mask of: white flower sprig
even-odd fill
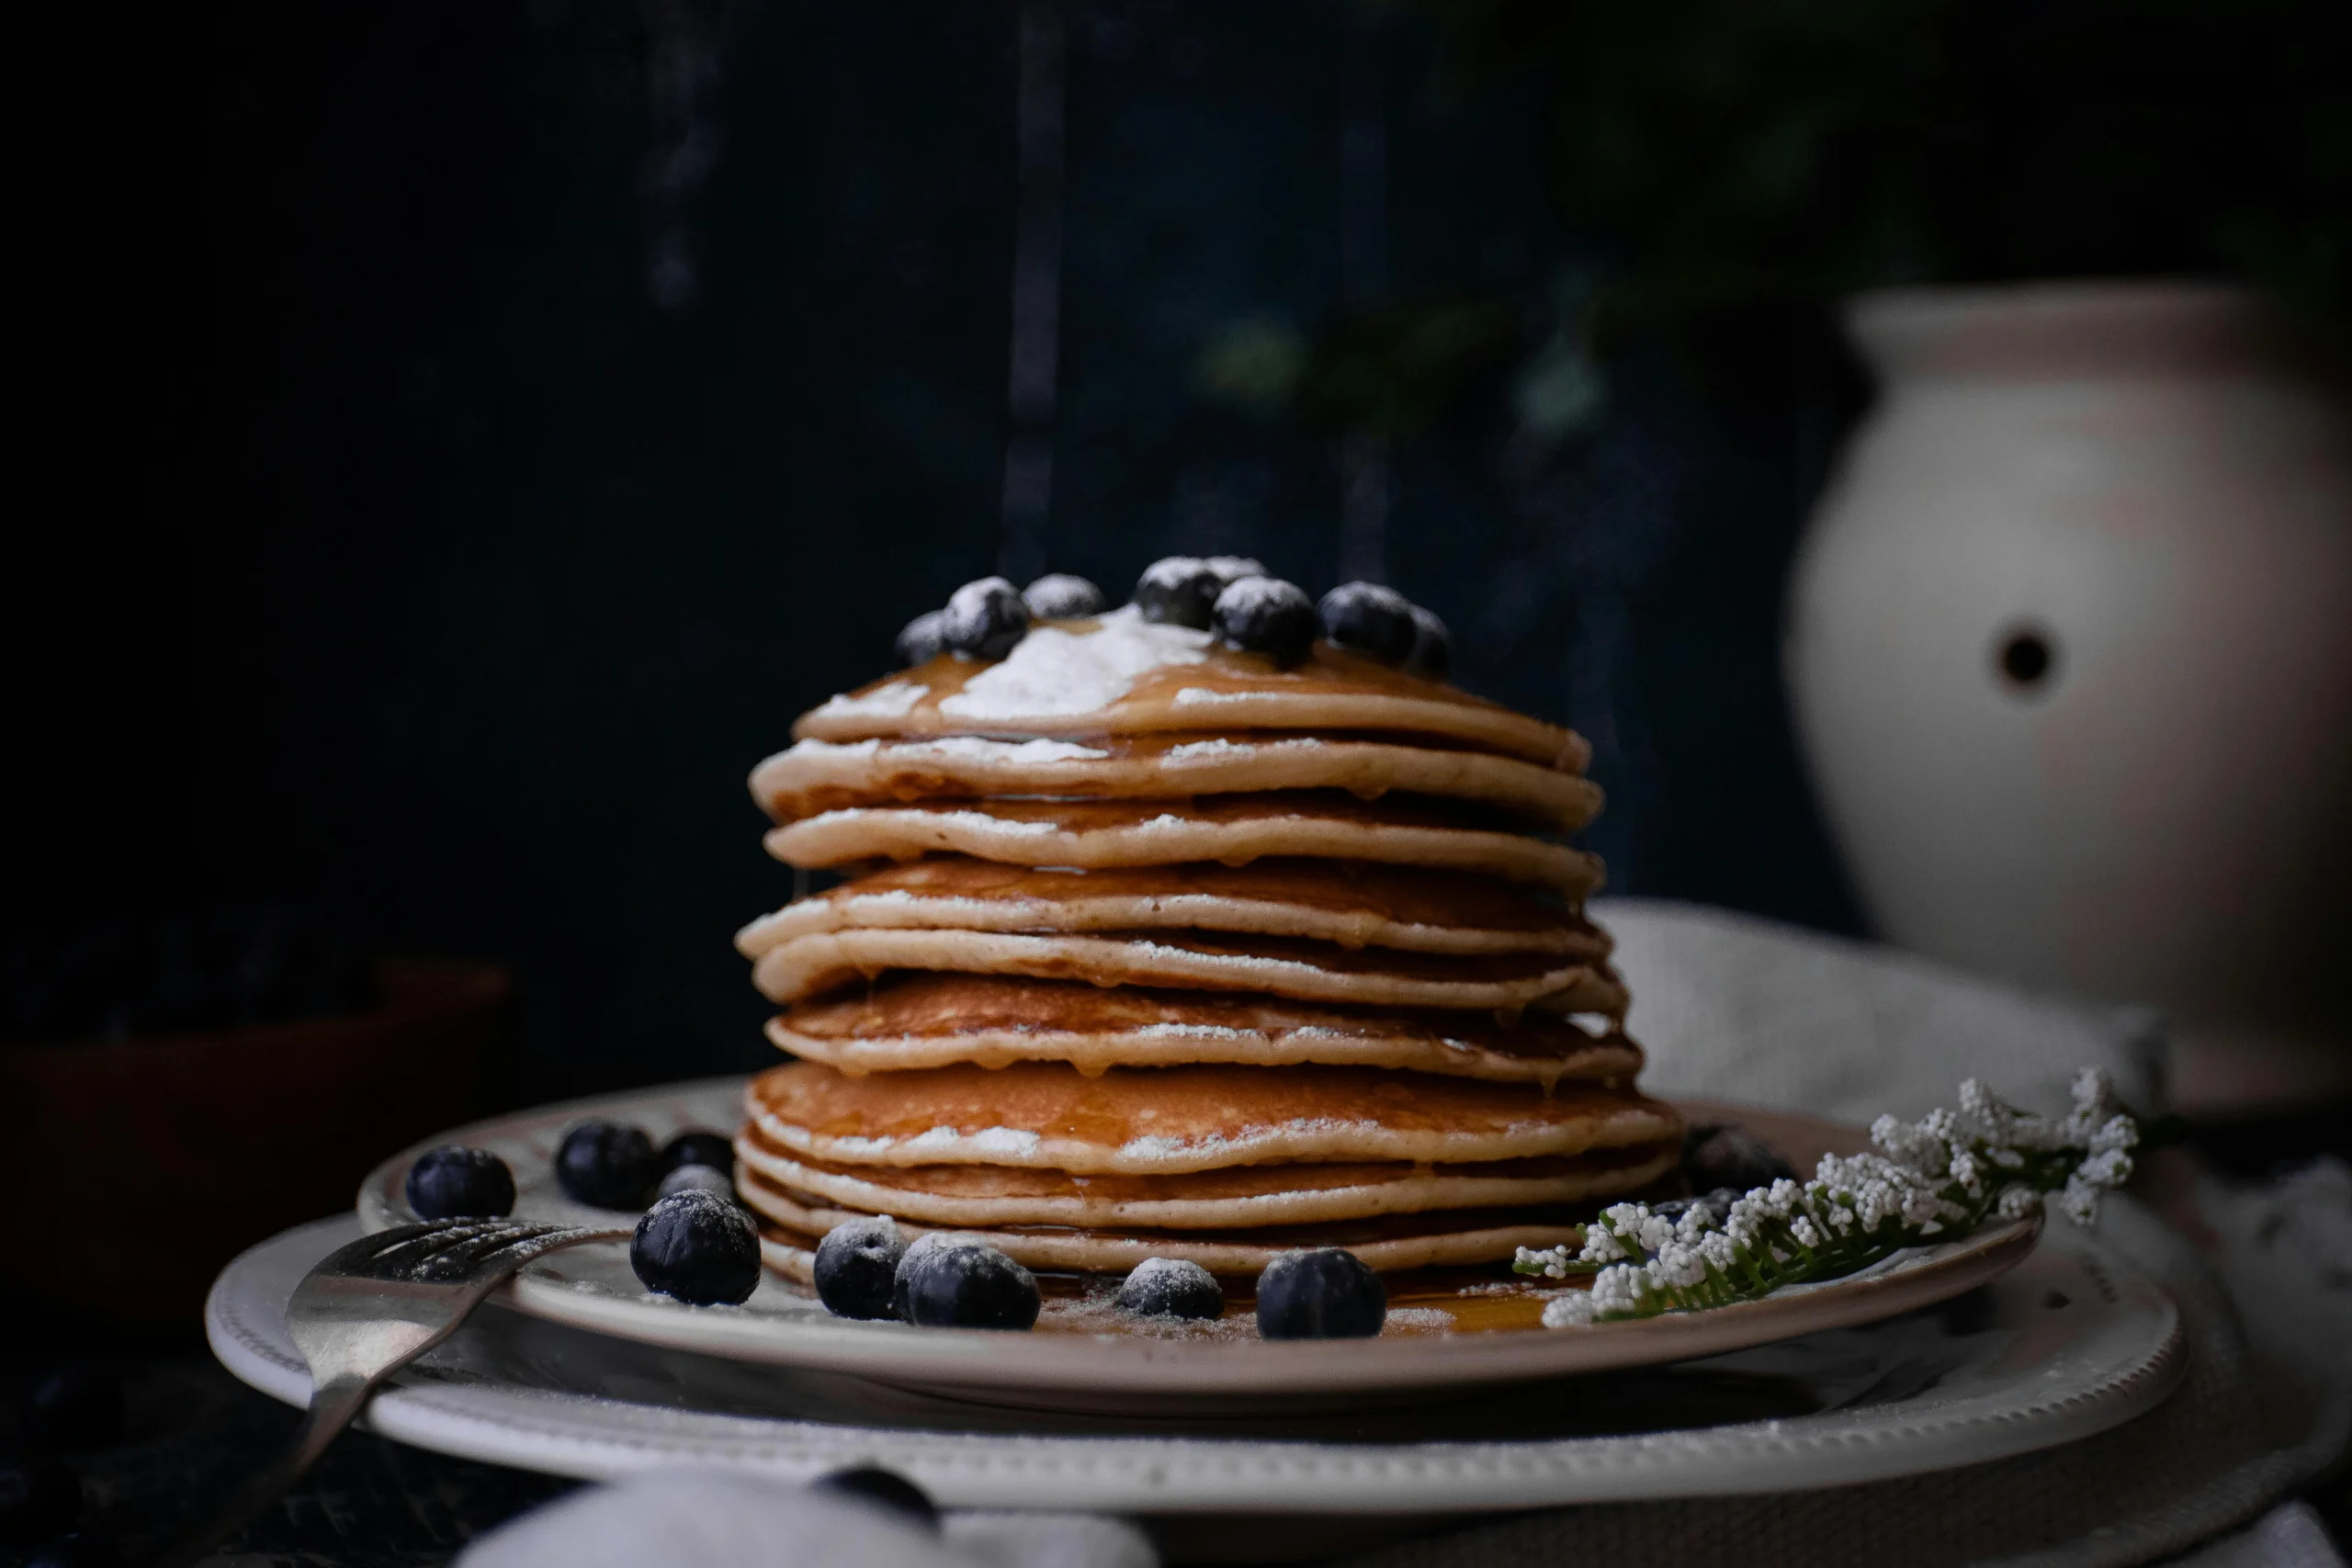
[[[2101,1194],[2128,1181],[2139,1130],[2131,1117],[2117,1111],[2106,1073],[2087,1068],[2074,1082],[2072,1112],[2057,1120],[2032,1115],[1998,1100],[1973,1078],[1961,1085],[1959,1112],[1939,1109],[1914,1125],[1882,1115],[1870,1131],[1880,1153],[1823,1156],[1812,1181],[1778,1180],[1730,1201],[1724,1213],[1701,1201],[1666,1213],[1638,1202],[1614,1204],[1587,1228],[1582,1248],[1519,1249],[1514,1271],[1555,1280],[1590,1274],[1592,1287],[1549,1302],[1543,1322],[1556,1327],[1713,1307],[1757,1299],[1783,1285],[1841,1277],[1869,1266],[1905,1247],[1968,1235],[1990,1217],[2019,1218],[2038,1211],[2046,1192],[2058,1191],[2061,1209],[2084,1225],[2095,1221]]]

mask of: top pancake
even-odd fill
[[[750,779],[753,798],[779,823],[843,807],[990,795],[1158,799],[1279,790],[1337,789],[1371,800],[1393,791],[1478,802],[1551,830],[1573,831],[1586,826],[1600,809],[1600,789],[1579,776],[1509,757],[1356,738],[1273,734],[1238,739],[1181,732],[1166,735],[1014,740],[967,736],[899,741],[806,739],[760,763]]]
[[[794,738],[838,742],[966,735],[1000,737],[1125,736],[1210,731],[1355,731],[1442,738],[1568,773],[1581,773],[1590,749],[1572,732],[1320,642],[1302,663],[1284,671],[1262,656],[1217,648],[1206,631],[1145,622],[1132,604],[1095,619],[1042,624],[1032,630],[1005,660],[989,664],[943,654],[919,667],[832,699],[800,717]]]

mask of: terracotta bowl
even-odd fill
[[[381,1004],[367,1013],[105,1043],[0,1047],[0,1183],[11,1218],[7,1245],[0,1247],[0,1285],[13,1300],[129,1325],[194,1324],[212,1277],[241,1249],[290,1225],[349,1207],[359,1181],[378,1161],[406,1145],[489,1109],[494,1059],[510,1032],[513,983],[497,965],[452,960],[401,959],[378,965]]]

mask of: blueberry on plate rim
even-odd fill
[[[489,1150],[451,1144],[432,1148],[413,1161],[405,1179],[404,1193],[409,1208],[423,1220],[465,1217],[503,1217],[512,1213],[517,1194],[512,1171],[503,1159]]]
[[[1107,607],[1107,600],[1101,588],[1088,579],[1067,573],[1048,573],[1032,581],[1022,592],[1022,597],[1031,615],[1037,620],[1078,619],[1100,615]]]
[[[1241,578],[1225,587],[1216,600],[1212,614],[1213,628],[1220,641],[1237,649],[1267,655],[1280,667],[1295,665],[1307,655],[1320,627],[1314,602],[1296,585],[1264,575]]]
[[[1003,659],[1025,637],[1030,626],[1030,611],[1011,581],[1000,576],[977,580],[956,589],[943,613],[942,634],[946,649],[967,659],[991,660]]]
[[[1682,1176],[1694,1191],[1707,1192],[1728,1187],[1742,1193],[1781,1179],[1795,1179],[1797,1173],[1788,1161],[1740,1122],[1694,1123],[1686,1130],[1681,1160]]]
[[[862,1320],[891,1319],[898,1315],[893,1297],[896,1272],[907,1247],[894,1222],[885,1215],[847,1220],[832,1227],[820,1242],[814,1255],[813,1280],[820,1302],[833,1315]]]
[[[685,1166],[701,1165],[731,1174],[736,1162],[732,1140],[725,1134],[705,1129],[690,1129],[675,1134],[662,1146],[658,1157],[657,1171],[665,1175]]]
[[[700,1190],[684,1190],[659,1200],[637,1224],[630,1243],[630,1261],[639,1280],[650,1290],[694,1305],[739,1304],[752,1295],[763,1269],[756,1232],[750,1217],[731,1201]]]
[[[1256,1314],[1261,1337],[1270,1339],[1345,1338],[1375,1337],[1385,1322],[1387,1297],[1380,1277],[1353,1254],[1341,1248],[1329,1247],[1280,1255],[1266,1265],[1258,1280]]]
[[[656,1155],[648,1134],[641,1129],[601,1120],[586,1120],[566,1132],[554,1163],[560,1186],[573,1200],[596,1207],[619,1210],[639,1207],[655,1178]]]
[[[895,644],[897,656],[904,667],[910,668],[925,663],[944,651],[946,647],[944,631],[945,611],[933,609],[914,617],[899,632]]]
[[[1114,1303],[1121,1309],[1134,1314],[1213,1321],[1222,1315],[1224,1292],[1212,1273],[1195,1261],[1166,1258],[1150,1258],[1137,1264],[1120,1285]]]
[[[1042,1307],[1041,1292],[1032,1273],[1001,1251],[971,1237],[947,1233],[930,1233],[917,1239],[900,1258],[894,1275],[892,1301],[897,1316],[916,1326],[1025,1330],[1033,1326]]]
[[[1337,586],[1325,594],[1317,606],[1325,638],[1336,647],[1369,656],[1393,665],[1401,665],[1411,656],[1420,634],[1410,602],[1390,587],[1365,581],[1353,581]]]

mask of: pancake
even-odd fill
[[[962,857],[932,857],[884,868],[762,917],[738,932],[737,949],[753,960],[786,941],[846,929],[926,929],[1078,933],[1120,931],[1204,930],[1314,939],[1340,944],[1450,953],[1550,953],[1599,961],[1610,952],[1606,937],[1582,918],[1514,886],[1471,875],[1357,863],[1262,859],[1237,868],[1212,863],[1090,871],[1015,866]]]
[[[1318,641],[1305,661],[1284,671],[1261,656],[1216,648],[1206,631],[1144,622],[1132,605],[1094,619],[1037,626],[1000,662],[969,661],[949,654],[822,705],[796,724],[794,737],[838,742],[973,734],[999,737],[1089,737],[1213,731],[1359,731],[1448,739],[1568,773],[1582,772],[1590,749],[1572,732]]]
[[[1626,995],[1606,972],[1555,954],[1433,955],[1273,938],[1212,938],[1189,932],[1080,936],[931,930],[855,930],[799,937],[769,951],[755,965],[755,984],[773,1001],[788,1004],[893,970],[1008,974],[1051,979],[1079,978],[1099,986],[1136,985],[1260,992],[1284,998],[1363,1005],[1519,1011],[1526,1008],[1623,1014]]]
[[[1579,1247],[1584,1231],[1571,1212],[1545,1207],[1471,1211],[1440,1216],[1386,1215],[1363,1220],[1227,1232],[1186,1233],[1132,1229],[1021,1228],[978,1229],[900,1220],[899,1230],[910,1240],[939,1229],[974,1236],[1032,1269],[1116,1275],[1152,1257],[1191,1260],[1219,1275],[1250,1280],[1282,1253],[1325,1246],[1345,1247],[1377,1272],[1510,1261],[1519,1247]],[[763,1261],[803,1284],[813,1282],[813,1249],[827,1231],[860,1213],[800,1201],[752,1170],[738,1175],[738,1194],[761,1218]]]
[[[1548,1087],[1564,1079],[1630,1082],[1643,1065],[1640,1048],[1621,1033],[1593,1034],[1565,1018],[1532,1012],[1507,1029],[1490,1015],[1323,1007],[1255,996],[1158,990],[978,976],[899,974],[858,995],[798,1004],[766,1026],[770,1040],[785,1051],[851,1074],[910,1071],[966,1063],[994,1068],[1018,1062],[1062,1062],[1091,1077],[1114,1066],[1160,1067],[1194,1064],[1304,1065],[1376,1067]]]
[[[841,1166],[904,1166],[969,1163],[1049,1168],[1080,1175],[1182,1173],[1248,1164],[1385,1162],[1469,1164],[1623,1148],[1679,1136],[1680,1121],[1672,1109],[1624,1089],[1566,1083],[1548,1095],[1532,1086],[1342,1067],[1274,1068],[1217,1065],[1110,1070],[1091,1078],[1059,1065],[1023,1063],[994,1070],[965,1065],[854,1078],[816,1062],[771,1068],[752,1080],[746,1098],[757,1133],[784,1152]]]
[[[1396,791],[1481,802],[1552,830],[1573,831],[1590,822],[1601,805],[1598,785],[1558,769],[1481,752],[1408,747],[1386,741],[1279,735],[1258,739],[1182,733],[1167,736],[1014,740],[963,736],[892,742],[803,740],[762,762],[750,778],[753,798],[779,822],[849,807],[990,795],[1168,799],[1193,795],[1334,788],[1368,800]]]
[[[793,1157],[753,1130],[737,1140],[739,1161],[803,1202],[954,1225],[1048,1224],[1102,1228],[1237,1229],[1462,1209],[1572,1202],[1620,1197],[1649,1186],[1679,1164],[1679,1143],[1664,1143],[1574,1158],[1453,1166],[1334,1164],[1238,1167],[1179,1176],[1077,1177],[1056,1171],[995,1166],[842,1167]]]
[[[1316,791],[1159,803],[996,800],[977,804],[843,808],[769,830],[764,842],[775,858],[804,869],[836,868],[872,860],[910,860],[931,853],[950,853],[1029,867],[1126,868],[1199,862],[1241,864],[1267,856],[1337,858],[1484,874],[1553,887],[1574,898],[1589,895],[1601,881],[1599,861],[1583,852],[1511,832],[1468,825],[1427,806],[1387,800],[1370,804]]]

